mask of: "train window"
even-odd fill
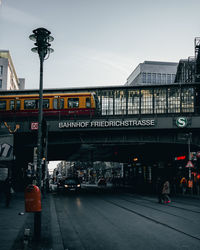
[[[6,110],[6,101],[0,101],[0,110]]]
[[[53,99],[53,109],[58,109],[58,99]]]
[[[38,108],[38,100],[25,100],[24,103],[24,109],[34,109]]]
[[[90,98],[86,98],[86,108],[90,108],[91,106],[91,99]]]
[[[68,107],[71,108],[78,108],[79,106],[79,98],[68,98]]]
[[[60,109],[63,109],[64,107],[64,99],[62,97],[60,100]]]
[[[22,101],[18,100],[16,102],[16,110],[20,110],[21,102]]]
[[[10,100],[10,110],[14,110],[15,108],[15,101],[14,100]]]
[[[49,107],[49,99],[43,99],[43,107],[44,109],[48,109]]]

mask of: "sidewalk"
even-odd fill
[[[24,210],[24,194],[22,193],[14,193],[12,197],[10,204],[11,205],[7,208],[6,209],[5,204],[4,197],[1,197],[0,204],[0,249],[3,250],[7,250],[11,249],[12,245],[18,236],[21,229],[22,231],[23,226],[28,215],[26,214],[22,216],[18,214],[25,211]]]
[[[59,224],[57,218],[54,201],[53,202],[52,194],[46,194],[42,199],[42,216],[41,237],[40,241],[36,241],[33,234],[34,232],[34,213],[24,213],[24,215],[19,215],[20,212],[24,212],[24,193],[15,193],[13,197],[9,208],[4,207],[4,204],[1,204],[0,209],[0,250],[20,250],[24,249],[29,250],[64,250]],[[28,244],[24,244],[24,229],[30,229],[30,235],[29,239]]]

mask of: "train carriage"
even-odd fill
[[[61,117],[86,116],[93,116],[97,113],[98,107],[98,101],[96,96],[92,93],[71,93],[61,94],[55,93],[57,94],[43,94],[43,115],[46,117]],[[17,95],[9,94],[4,96],[0,96],[0,118],[13,118],[34,117],[38,116],[39,104],[39,95],[35,94]]]

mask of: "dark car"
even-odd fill
[[[105,178],[101,178],[99,179],[97,184],[99,185],[97,186],[106,186],[107,185],[106,182]]]
[[[73,190],[77,191],[81,189],[81,185],[79,180],[78,179],[78,178],[69,177],[64,179],[63,179],[59,181],[58,185],[58,189],[60,190],[64,190],[62,191],[67,190],[65,191],[69,190],[67,191]]]

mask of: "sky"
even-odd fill
[[[34,29],[43,27],[49,30],[54,38],[54,40],[51,44],[54,51],[44,63],[44,88],[58,88],[85,87],[117,85],[124,85],[128,77],[138,64],[146,60],[178,62],[181,58],[188,58],[188,56],[194,56],[194,38],[200,36],[200,24],[199,20],[200,0],[194,0],[76,0],[0,0],[0,49],[5,50],[9,50],[18,76],[20,78],[25,78],[25,85],[26,89],[39,89],[39,58],[37,54],[31,52],[31,48],[35,46],[29,37]]]

